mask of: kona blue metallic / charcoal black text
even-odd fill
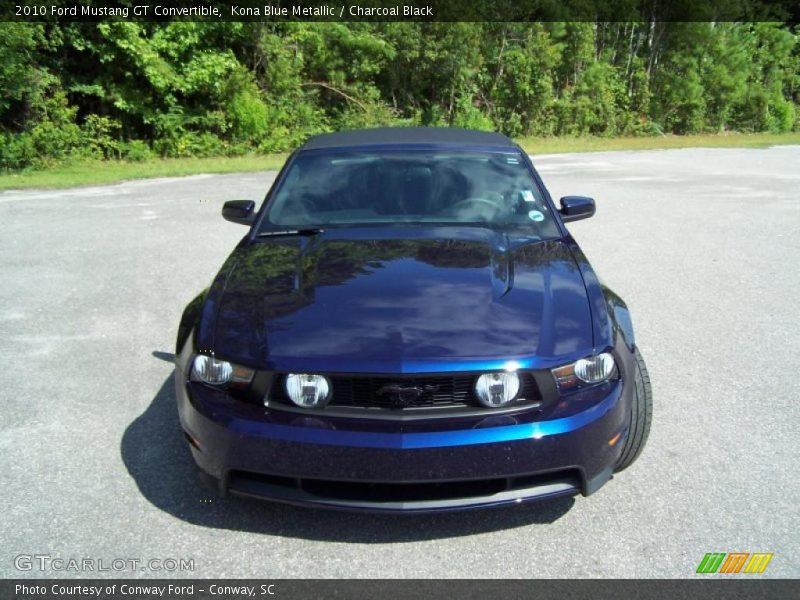
[[[601,283],[563,223],[594,215],[594,200],[578,196],[562,197],[558,211],[525,152],[503,135],[455,129],[403,128],[364,130],[315,136],[290,157],[259,209],[250,199],[226,202],[222,216],[250,228],[210,285],[184,311],[178,331],[175,380],[181,425],[201,473],[222,492],[314,506],[377,511],[428,511],[508,504],[561,495],[590,494],[637,458],[648,436],[652,409],[650,386],[625,303]]]

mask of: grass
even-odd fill
[[[768,133],[746,134],[733,133],[723,134],[704,134],[680,136],[672,135],[648,137],[620,137],[616,138],[582,137],[523,138],[516,141],[530,154],[539,154],[633,150],[671,149],[699,147],[704,148],[764,148],[775,145],[800,144],[800,131],[791,133],[773,134]]]
[[[279,169],[285,160],[287,155],[273,154],[269,155],[249,155],[234,157],[161,159],[138,162],[112,161],[88,161],[54,167],[50,169],[15,172],[0,172],[0,190],[34,188],[63,188],[90,185],[106,184],[135,179],[192,175],[204,173],[229,173],[274,170]]]
[[[0,172],[0,190],[34,188],[62,188],[113,183],[127,180],[158,177],[179,176],[207,173],[228,173],[271,170],[279,169],[287,155],[280,154],[266,155],[249,155],[237,157],[162,159],[139,162],[109,161],[90,161],[60,166],[45,170],[14,172]],[[736,134],[672,136],[603,138],[597,137],[567,138],[563,137],[541,138],[525,138],[517,140],[526,151],[532,154],[662,149],[700,147],[765,148],[773,145],[800,144],[800,132],[780,134]]]

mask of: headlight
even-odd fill
[[[201,355],[197,355],[194,359],[191,372],[191,380],[200,381],[211,385],[220,386],[231,384],[232,386],[249,384],[253,377],[254,371],[245,367],[238,366],[226,361],[217,359],[213,356]]]
[[[328,381],[324,376],[313,374],[289,374],[286,378],[285,385],[286,391],[290,399],[298,406],[305,408],[321,408],[327,405],[330,399],[330,385]]]
[[[601,353],[594,356],[578,360],[572,364],[550,370],[558,387],[562,391],[578,387],[581,383],[594,384],[607,380],[615,372],[615,363],[612,353]]]
[[[503,373],[493,373],[481,375],[476,382],[475,391],[479,401],[483,405],[491,408],[505,406],[515,399],[520,387],[520,383],[518,375],[512,372],[507,372]]]
[[[578,360],[575,364],[575,374],[578,379],[587,383],[599,383],[609,378],[613,372],[615,364],[613,356],[609,353],[602,353],[592,357]]]

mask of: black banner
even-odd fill
[[[569,21],[698,21],[769,21],[796,22],[800,19],[800,4],[795,0],[468,0],[239,0],[232,2],[200,0],[16,0],[0,5],[0,20],[9,21],[166,21],[171,20],[216,21],[429,21],[447,22],[468,21],[498,22]]]
[[[67,599],[74,600],[154,600],[158,599],[181,600],[227,600],[251,598],[290,600],[309,600],[317,598],[376,599],[388,597],[394,600],[434,598],[445,598],[462,600],[499,600],[507,598],[544,598],[600,600],[604,599],[639,598],[672,600],[691,599],[760,599],[779,600],[799,597],[798,580],[741,579],[712,576],[701,580],[280,580],[80,580],[0,580],[0,598],[7,600]]]

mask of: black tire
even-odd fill
[[[650,378],[644,361],[637,347],[635,354],[634,392],[631,407],[629,431],[623,446],[622,452],[615,468],[615,472],[620,472],[634,463],[642,451],[649,435],[653,409],[653,404]]]

